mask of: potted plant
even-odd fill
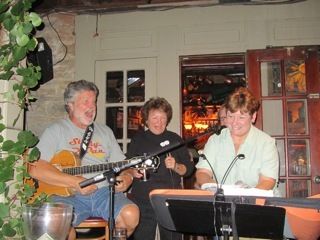
[[[23,113],[28,107],[31,102],[35,100],[31,95],[30,90],[36,87],[41,76],[41,70],[39,66],[27,65],[25,60],[28,52],[34,50],[37,45],[37,41],[34,36],[35,28],[41,25],[42,21],[38,14],[31,11],[32,3],[36,0],[0,0],[0,37],[1,41],[0,52],[0,84],[6,85],[5,90],[0,93],[0,107],[3,109],[4,104],[9,104],[9,109],[12,106],[18,106],[17,116],[9,120],[3,118],[3,113],[1,110],[0,119],[0,193],[1,197],[0,208],[0,239],[19,239],[23,236],[21,212],[21,205],[26,202],[34,194],[34,188],[23,181],[29,177],[26,170],[27,162],[32,162],[39,158],[39,152],[37,148],[33,148],[39,139],[30,131],[22,130],[18,130],[16,136],[12,137],[6,133],[8,126],[7,121],[13,121],[9,124],[14,127],[19,118],[23,117]]]

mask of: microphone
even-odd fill
[[[91,178],[85,180],[79,183],[79,185],[82,189],[83,188],[90,185],[97,183],[105,179],[104,173],[97,175]]]
[[[224,125],[220,125],[216,126],[212,129],[213,131],[216,135],[220,135],[221,131],[225,128],[228,128]]]
[[[245,159],[245,155],[243,154],[239,154],[234,157],[236,158],[234,158],[224,174],[220,184],[218,184],[218,186],[216,194],[216,200],[219,201],[225,201],[224,191],[222,187],[222,186],[225,182],[231,170],[237,161],[238,160],[240,159],[241,160]]]

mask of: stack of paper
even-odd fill
[[[274,195],[273,190],[265,190],[254,188],[243,187],[242,185],[224,185],[220,186],[224,191],[224,195],[229,196],[254,196],[269,197],[273,197]],[[201,186],[201,189],[211,191],[215,193],[216,192],[218,187],[216,183],[206,183]]]

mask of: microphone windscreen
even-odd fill
[[[218,126],[218,127],[215,134],[218,135],[220,135],[221,131],[225,128],[228,128],[224,125],[222,125]]]

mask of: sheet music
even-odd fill
[[[227,196],[252,196],[269,197],[273,197],[274,195],[273,190],[263,190],[261,189],[244,187],[240,185],[222,185],[222,189],[224,190],[224,194]],[[217,184],[215,183],[206,183],[201,186],[201,189],[213,192],[214,194],[217,190]]]

